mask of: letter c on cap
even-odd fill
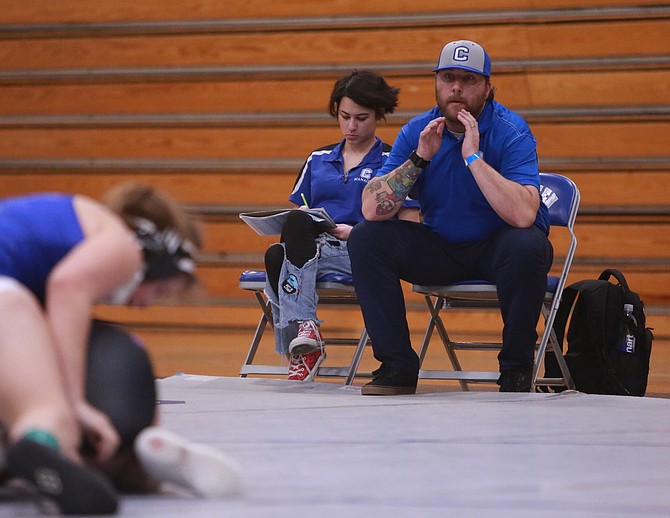
[[[469,48],[465,46],[459,46],[454,49],[453,58],[454,61],[468,61],[469,57],[468,55],[469,53]]]

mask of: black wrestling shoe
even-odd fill
[[[511,369],[502,371],[497,382],[499,386],[499,392],[531,392],[532,368],[530,369]]]
[[[114,514],[118,507],[118,496],[111,483],[94,470],[70,461],[54,449],[31,440],[23,438],[7,448],[7,471],[12,476],[30,481],[42,495],[56,502],[61,513],[68,515],[99,515]]]
[[[415,394],[418,380],[418,372],[399,371],[383,364],[380,368],[373,372],[373,380],[362,387],[361,392],[362,395],[379,395],[383,396],[392,395]]]

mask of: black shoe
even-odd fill
[[[499,386],[499,392],[531,392],[532,371],[532,367],[531,369],[511,369],[502,371],[497,382]]]
[[[56,502],[61,513],[67,515],[90,515],[113,514],[117,511],[118,503],[117,494],[110,482],[94,470],[73,462],[49,447],[25,438],[18,441],[7,449],[7,470],[10,475],[31,481],[41,494]]]
[[[399,371],[383,364],[380,368],[373,372],[373,380],[362,387],[361,392],[362,395],[390,395],[413,394],[416,392],[418,377],[418,372]]]

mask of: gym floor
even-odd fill
[[[359,387],[346,387],[339,383],[304,383],[273,379],[225,377],[182,374],[158,380],[163,425],[191,439],[223,450],[239,465],[246,492],[241,497],[203,500],[175,488],[166,488],[162,495],[122,498],[121,516],[146,517],[188,516],[192,518],[219,516],[270,517],[476,516],[555,517],[670,516],[670,399],[654,397],[644,398],[588,395],[576,392],[557,394],[502,394],[492,391],[433,390],[421,383],[418,395],[389,397],[362,397]],[[38,515],[35,502],[13,501],[0,505],[0,517]]]

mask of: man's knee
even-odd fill
[[[355,225],[351,231],[348,240],[348,247],[351,252],[352,247],[357,251],[364,249],[368,250],[373,249],[378,249],[375,245],[382,237],[385,232],[387,227],[386,222],[378,222],[364,221]]]
[[[364,264],[371,261],[376,261],[375,257],[379,250],[375,243],[375,236],[374,232],[375,222],[362,221],[354,226],[349,236],[347,244],[351,265],[354,272],[360,268],[365,268]]]
[[[521,268],[531,267],[536,264],[541,267],[545,266],[550,266],[553,260],[553,251],[550,243],[546,235],[536,227],[522,229],[518,228],[512,228],[503,234],[501,244],[504,249],[504,255],[512,263],[517,265]]]

